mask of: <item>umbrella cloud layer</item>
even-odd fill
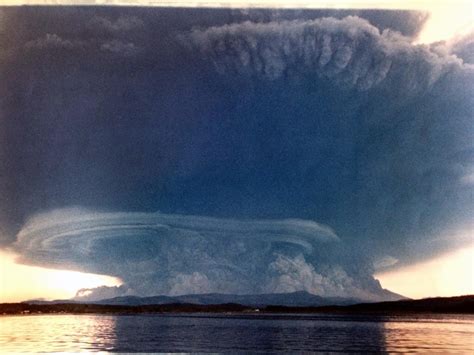
[[[308,220],[261,220],[247,221],[155,213],[99,213],[78,209],[65,209],[44,214],[31,218],[18,235],[14,248],[21,256],[24,263],[118,276],[125,282],[123,286],[83,290],[78,295],[87,295],[88,300],[101,298],[105,295],[112,296],[131,294],[147,295],[166,294],[172,295],[216,292],[253,293],[290,292],[304,290],[327,297],[350,297],[368,300],[379,300],[387,298],[387,294],[371,276],[369,268],[365,272],[342,264],[335,264],[335,256],[344,254],[339,239],[329,227]],[[341,262],[346,263],[348,258],[341,258]]]

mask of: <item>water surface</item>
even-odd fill
[[[215,314],[171,315],[50,315],[0,316],[0,352],[71,352],[94,351],[149,352],[165,352],[170,351],[191,352],[246,351],[250,350],[264,352],[287,351],[376,352],[401,352],[474,353],[474,316],[466,315],[363,316],[331,315],[220,315]]]

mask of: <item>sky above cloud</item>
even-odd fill
[[[174,294],[212,292],[254,293],[305,290],[327,296],[353,297],[371,300],[389,297],[372,276],[377,270],[419,262],[470,244],[473,215],[472,197],[474,160],[472,33],[430,44],[415,43],[428,18],[424,12],[351,10],[179,9],[72,7],[12,8],[0,8],[0,111],[2,118],[0,161],[0,244],[18,253],[23,263],[114,276],[125,282],[121,287],[96,291],[123,294]]]

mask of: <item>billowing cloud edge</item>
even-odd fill
[[[272,220],[246,220],[154,213],[124,212],[96,212],[81,208],[67,208],[39,214],[30,218],[18,234],[12,249],[20,255],[20,261],[27,264],[70,269],[87,272],[97,272],[118,277],[125,283],[117,287],[79,290],[76,298],[83,300],[98,299],[104,295],[111,296],[136,294],[141,295],[165,294],[170,295],[217,292],[228,293],[254,293],[289,292],[304,290],[327,297],[354,297],[367,300],[378,300],[387,297],[380,285],[368,272],[352,273],[345,268],[346,259],[335,260],[326,256],[330,248],[336,248],[342,242],[330,227],[308,220],[294,219]]]

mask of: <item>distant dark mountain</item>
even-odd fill
[[[237,304],[254,307],[275,306],[298,307],[342,306],[368,302],[365,300],[355,298],[323,297],[309,293],[305,291],[298,291],[290,293],[281,293],[263,294],[243,295],[214,293],[206,294],[195,294],[175,296],[153,296],[149,297],[129,296],[124,296],[94,301],[90,301],[77,299],[46,301],[41,299],[39,300],[30,300],[22,303],[35,304],[56,304],[83,303],[101,305],[140,306],[155,305],[178,304],[210,305],[229,304]],[[407,298],[384,289],[386,293],[384,300],[390,301],[401,300],[406,300]]]
[[[35,299],[30,299],[32,300],[28,300],[21,302],[21,304],[40,305],[62,304],[75,304],[82,303],[71,299],[63,299],[53,300]]]
[[[178,300],[173,297],[167,296],[154,296],[150,297],[128,296],[121,296],[123,297],[118,297],[91,302],[86,302],[88,303],[106,305],[121,305],[134,306],[149,305],[158,304],[156,305],[165,304],[170,304],[185,303],[187,302],[182,302]]]
[[[335,305],[349,305],[364,302],[364,300],[353,298],[326,298],[309,293],[305,291],[297,291],[299,292],[287,293],[243,295],[213,293],[209,294],[195,294],[175,296],[153,296],[149,297],[129,296],[124,296],[94,301],[83,301],[79,299],[45,301],[45,300],[30,300],[22,303],[35,304],[68,304],[83,303],[101,305],[140,306],[154,305],[177,304],[211,305],[228,304],[237,304],[255,307],[263,307],[268,305],[294,307],[309,307]],[[404,299],[400,295],[398,299]]]
[[[417,300],[403,300],[386,302],[368,303],[362,303],[343,306],[302,307],[270,306],[265,308],[266,312],[284,313],[288,312],[293,313],[310,313],[315,312],[364,314],[365,313],[397,314],[414,313],[457,313],[474,314],[474,295],[464,295],[466,296],[444,297],[428,298]]]
[[[287,293],[261,294],[249,295],[220,294],[218,293],[185,295],[172,297],[168,296],[141,297],[131,296],[119,297],[101,300],[93,303],[104,305],[124,305],[131,306],[180,303],[203,305],[208,305],[227,304],[231,303],[244,305],[261,307],[269,305],[295,307],[302,307],[336,305],[349,305],[363,302],[363,300],[352,298],[326,298],[308,293],[304,291],[297,291],[299,292]],[[396,295],[398,299],[404,299],[404,296]]]

